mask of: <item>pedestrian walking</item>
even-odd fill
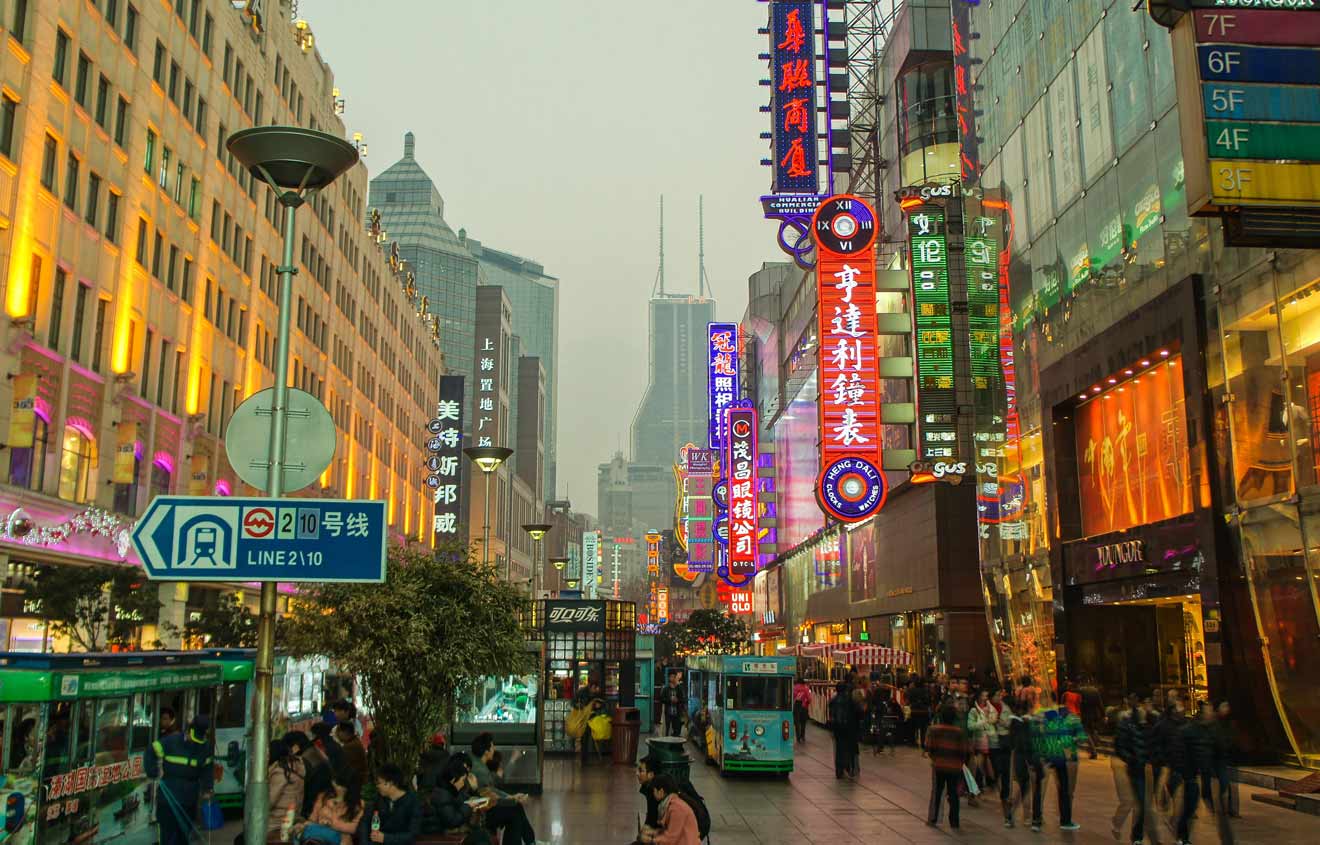
[[[1176,829],[1178,845],[1191,845],[1190,826],[1200,799],[1199,784],[1213,771],[1214,745],[1211,729],[1214,715],[1210,702],[1202,702],[1196,719],[1186,721],[1177,732],[1174,756],[1181,776],[1182,790],[1182,801]]]
[[[686,691],[681,681],[681,672],[671,672],[668,677],[668,685],[662,689],[660,697],[661,708],[664,716],[666,735],[670,737],[682,736],[682,727],[687,707],[687,696]]]
[[[854,707],[852,703],[849,685],[845,682],[839,682],[836,686],[836,691],[829,703],[828,724],[833,736],[835,753],[834,758],[836,779],[841,779],[847,774],[851,774],[853,764],[852,760],[854,739],[852,733]]]
[[[793,707],[796,743],[805,743],[807,725],[812,698],[810,688],[804,679],[799,677],[794,684],[793,693]]]
[[[1130,841],[1135,845],[1140,845],[1144,840],[1147,789],[1146,768],[1150,757],[1148,745],[1149,727],[1148,701],[1134,693],[1128,696],[1128,709],[1120,717],[1115,740],[1115,761],[1113,765],[1118,803],[1111,825],[1115,840],[1121,840],[1122,829],[1128,815],[1132,815]]]
[[[1055,776],[1060,818],[1060,831],[1074,831],[1081,828],[1072,820],[1072,800],[1078,765],[1077,748],[1086,738],[1080,719],[1065,706],[1043,712],[1038,735],[1040,742],[1039,755]]]
[[[1013,778],[1012,769],[1012,748],[1010,742],[1010,724],[1013,712],[1006,702],[1005,691],[1001,688],[997,688],[989,700],[995,711],[994,730],[990,745],[990,765],[993,778],[999,789],[1001,805],[1005,810],[1006,819],[1012,791]]]
[[[1181,771],[1175,759],[1178,734],[1187,721],[1181,701],[1171,694],[1166,700],[1165,708],[1152,729],[1151,753],[1153,774],[1152,779],[1153,804],[1163,812],[1171,812],[1173,798],[1181,781]]]
[[[957,725],[958,715],[953,706],[945,706],[940,713],[939,723],[929,729],[926,744],[932,767],[932,785],[927,824],[938,825],[942,797],[947,795],[949,827],[957,830],[960,826],[959,803],[959,791],[964,782],[963,770],[969,756],[970,749],[965,731]]]
[[[1044,775],[1043,766],[1036,752],[1035,733],[1025,699],[1013,698],[1010,703],[1007,743],[1010,749],[1013,780],[1018,788],[1018,797],[1015,803],[1011,798],[1004,806],[1005,827],[1012,828],[1017,804],[1023,805],[1025,813],[1029,808],[1032,830],[1039,831],[1042,824],[1042,794]],[[1001,802],[1005,798],[1001,788]],[[1030,793],[1030,807],[1026,807]]]
[[[910,683],[907,696],[907,700],[909,707],[909,722],[914,743],[922,752],[925,757],[926,735],[930,722],[931,694],[929,686],[922,678],[914,678]]]
[[[999,714],[991,700],[987,690],[981,689],[967,714],[967,727],[973,754],[972,771],[979,785],[985,786],[992,780],[994,771],[991,761],[992,751],[998,747],[998,730],[997,726]]]

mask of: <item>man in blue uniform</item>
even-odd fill
[[[210,792],[213,785],[213,747],[209,732],[209,717],[199,714],[194,718],[186,731],[162,736],[152,743],[146,754],[145,769],[150,778],[159,778],[157,798],[157,819],[161,845],[188,845],[195,829],[199,802],[203,794]]]

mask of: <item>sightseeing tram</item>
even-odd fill
[[[694,716],[704,710],[709,714],[712,731],[708,745],[721,772],[766,772],[787,774],[793,770],[794,738],[792,695],[796,657],[779,657],[701,655],[687,658],[687,681],[690,714]]]

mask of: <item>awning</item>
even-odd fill
[[[885,646],[856,643],[833,646],[829,655],[834,660],[854,665],[865,666],[885,665],[912,666],[913,660],[911,653]]]

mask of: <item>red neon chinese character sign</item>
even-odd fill
[[[757,439],[757,417],[755,408],[743,406],[730,409],[728,413],[728,554],[729,576],[731,583],[742,583],[756,574],[756,560],[758,548],[758,506],[756,486]]]
[[[877,233],[875,214],[863,200],[850,194],[830,197],[818,207],[811,226],[817,246],[819,408],[822,470],[817,482],[817,502],[828,515],[844,523],[865,520],[883,506],[888,488],[883,471],[880,397],[878,389],[874,244]]]

